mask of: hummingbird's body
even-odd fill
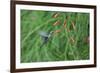
[[[41,31],[40,33],[39,31],[40,36],[42,37],[43,41],[42,46],[41,44],[40,48],[44,46],[43,45],[47,43],[53,32],[54,31],[49,32],[49,33]]]

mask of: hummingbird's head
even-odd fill
[[[47,36],[50,37],[51,37],[54,31],[50,31],[49,35]]]

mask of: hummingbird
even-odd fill
[[[53,33],[53,31],[48,32],[42,31],[40,31],[39,34],[43,40],[43,42],[40,47],[41,48],[46,44],[52,35]]]

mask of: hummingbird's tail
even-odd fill
[[[41,48],[44,46],[45,42],[41,44],[40,47]]]
[[[43,45],[44,44],[40,45],[40,48],[44,47],[43,46]]]

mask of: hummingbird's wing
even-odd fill
[[[47,32],[41,31],[40,30],[39,35],[43,37],[48,37],[49,34]]]

